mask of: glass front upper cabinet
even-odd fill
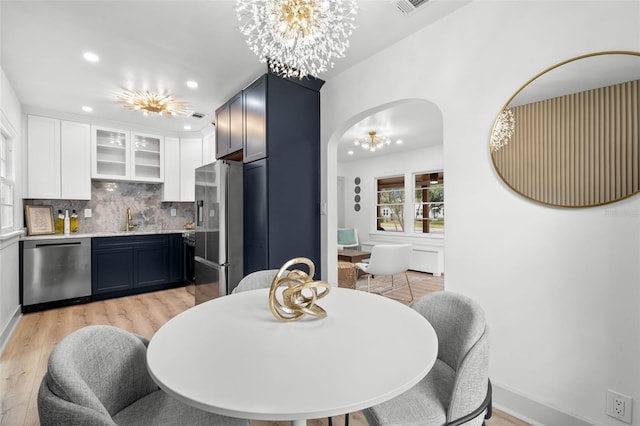
[[[164,138],[161,136],[137,133],[132,133],[132,156],[131,179],[139,181],[162,182],[164,178],[163,171],[163,150]]]
[[[93,126],[92,131],[93,158],[92,179],[105,179],[126,181],[163,182],[164,176],[163,164],[164,148],[164,138],[160,136],[131,132],[124,130]]]
[[[92,178],[105,179],[128,180],[130,175],[130,135],[128,131],[108,128],[100,128],[93,126],[92,129],[93,161],[92,170]]]

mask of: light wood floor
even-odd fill
[[[110,324],[150,338],[167,321],[183,311],[193,306],[193,287],[182,287],[174,289],[140,295],[120,298],[27,314],[23,316],[0,358],[0,426],[39,425],[37,409],[37,393],[40,382],[46,370],[47,360],[52,349],[62,338],[81,327],[94,324]],[[412,286],[416,297],[431,291],[442,289],[442,277],[433,277],[427,274],[411,273]],[[488,421],[488,426],[522,426],[527,424],[494,409],[494,417]],[[350,415],[350,426],[366,426],[367,422],[360,411]],[[288,425],[288,422],[264,422],[253,421],[252,426],[271,426]],[[326,419],[308,421],[310,425],[317,426],[329,424]],[[344,415],[333,419],[333,424],[338,426],[344,425]],[[407,289],[400,289],[390,293],[395,296],[401,296]],[[358,282],[358,288],[366,287],[366,278],[361,278]]]

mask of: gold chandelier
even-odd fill
[[[334,66],[333,59],[344,57],[349,44],[349,39],[355,26],[353,22],[358,11],[357,0],[237,0],[236,11],[242,34],[246,36],[249,47],[259,57],[261,62],[266,62],[274,73],[287,77],[303,78],[308,75],[316,76]]]
[[[385,136],[378,135],[376,131],[369,131],[367,136],[363,138],[356,140],[354,144],[361,147],[366,150],[373,152],[382,148],[386,145],[389,145],[391,141]]]
[[[137,111],[141,111],[146,115],[150,114],[167,115],[186,115],[188,111],[186,104],[183,102],[175,100],[170,94],[157,94],[147,91],[126,91],[118,95],[118,101],[124,104],[125,107]]]

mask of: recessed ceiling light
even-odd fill
[[[403,140],[399,139],[397,141],[396,139],[396,144],[402,144],[403,142]]]
[[[83,55],[84,59],[90,62],[97,62],[99,61],[99,57],[95,54],[91,52],[85,52]]]
[[[189,125],[185,125],[184,128],[184,130],[191,130],[191,126]]]
[[[83,106],[82,109],[83,111],[88,112],[92,112],[93,110],[93,108],[89,106]]]
[[[194,89],[198,87],[198,83],[196,81],[190,80],[191,81],[187,81],[186,84],[187,86]]]
[[[353,155],[354,153],[354,151],[350,150],[349,152],[348,150],[348,155]]]

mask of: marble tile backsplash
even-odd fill
[[[133,223],[137,225],[136,231],[182,230],[187,222],[194,221],[195,212],[194,203],[170,202],[162,202],[162,184],[156,184],[125,182],[92,181],[92,199],[88,201],[72,200],[37,200],[25,199],[23,203],[34,205],[52,205],[54,212],[54,221],[59,209],[63,213],[67,208],[70,214],[75,209],[78,214],[78,233],[115,232],[125,231],[126,217],[126,209],[131,207]],[[91,209],[92,217],[84,218],[84,209]],[[176,216],[171,216],[171,209],[176,209]]]

